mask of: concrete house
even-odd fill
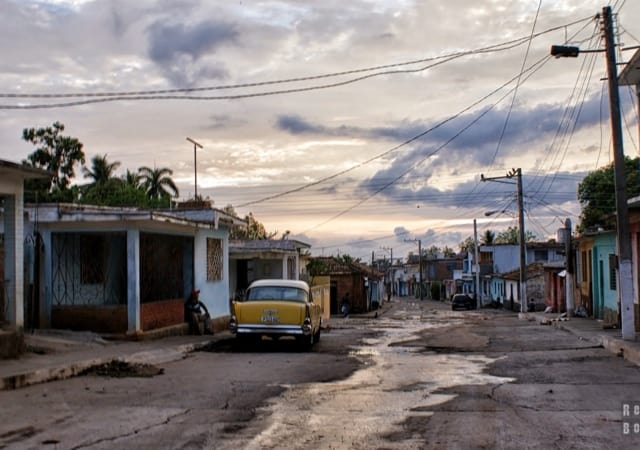
[[[243,221],[217,209],[183,210],[147,210],[136,208],[117,208],[70,204],[45,204],[25,207],[28,219],[25,225],[26,242],[30,243],[24,251],[28,278],[25,283],[31,295],[27,309],[29,326],[135,335],[184,323],[184,301],[192,289],[200,289],[200,299],[206,304],[214,322],[214,329],[223,328],[229,315],[229,263],[228,232],[230,227],[244,225]]]
[[[230,291],[232,295],[238,295],[245,291],[250,283],[256,280],[270,278],[298,280],[305,271],[306,259],[306,252],[311,246],[301,241],[285,239],[269,240],[232,240],[229,244],[230,268]]]
[[[340,309],[340,302],[345,294],[349,293],[352,313],[360,313],[367,312],[373,309],[384,300],[384,274],[365,265],[357,262],[348,263],[333,257],[315,257],[311,259],[319,269],[316,275],[321,276],[330,276],[330,314],[338,314]]]
[[[23,208],[24,188],[25,179],[48,178],[53,174],[46,171],[3,160],[0,160],[0,201],[3,213],[0,225],[2,232],[2,239],[0,243],[0,256],[2,260],[0,266],[0,324],[6,321],[12,327],[19,330],[24,327],[24,271],[23,267],[24,253],[24,212]]]
[[[576,276],[580,297],[580,302],[575,304],[582,304],[590,315],[597,319],[603,320],[604,324],[618,324],[617,284],[616,251],[616,234],[614,230],[605,231],[587,232],[577,240],[578,254]]]
[[[537,302],[542,302],[544,298],[545,286],[544,271],[543,264],[539,262],[526,265],[526,299],[520,299],[520,270],[518,269],[501,275],[504,282],[504,291],[505,293],[503,303],[504,307],[516,311],[520,311],[520,306],[522,301],[528,302],[531,298]]]

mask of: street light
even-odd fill
[[[633,281],[631,239],[629,225],[628,208],[626,192],[626,181],[621,117],[616,57],[615,52],[615,39],[611,7],[603,7],[602,13],[603,37],[605,42],[610,114],[614,162],[615,194],[617,231],[617,247],[619,255],[618,268],[620,282],[618,292],[620,307],[622,336],[624,340],[635,340],[634,308],[633,299]],[[559,57],[576,57],[580,51],[568,50],[562,46],[553,46],[551,50],[552,55]]]
[[[194,199],[198,201],[197,186],[197,171],[196,152],[197,148],[203,148],[203,146],[194,140],[188,137],[187,136],[186,140],[194,144],[194,178],[195,190]]]
[[[519,240],[520,266],[519,275],[520,287],[519,291],[520,305],[520,311],[522,314],[526,313],[527,296],[526,279],[526,250],[524,224],[523,190],[522,187],[522,172],[520,168],[517,169],[513,168],[506,176],[496,177],[486,177],[481,173],[481,181],[492,181],[509,184],[516,184],[517,188],[518,215],[519,217]],[[502,181],[506,179],[510,180],[516,176],[516,183],[509,181]]]

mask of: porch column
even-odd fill
[[[40,307],[40,324],[41,328],[51,328],[52,307],[53,305],[52,293],[53,253],[52,238],[52,234],[50,230],[40,230],[40,231],[44,250],[42,255],[43,275],[43,279],[40,288],[40,293],[42,301]]]
[[[299,279],[300,271],[300,262],[299,253],[296,252],[294,264],[294,270],[295,272],[294,279],[297,280]]]
[[[140,234],[138,229],[130,228],[127,231],[127,292],[128,334],[135,334],[141,331],[140,309],[140,285],[139,281],[140,267]]]
[[[282,269],[283,279],[289,279],[288,268],[288,255],[284,255],[282,259]]]
[[[4,204],[5,218],[5,256],[4,260],[5,268],[5,277],[4,281],[6,296],[5,301],[7,305],[7,321],[18,329],[22,329],[24,325],[24,248],[23,243],[24,239],[23,195],[23,190],[20,184],[14,195],[6,196]]]

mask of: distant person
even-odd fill
[[[342,297],[341,307],[340,311],[341,311],[343,317],[346,318],[349,316],[350,302],[349,294],[348,292]]]
[[[185,313],[186,319],[189,325],[189,332],[192,334],[202,335],[200,323],[203,323],[204,333],[207,334],[213,334],[211,324],[210,316],[208,310],[202,301],[199,300],[199,295],[200,291],[196,289],[193,289],[185,304]]]

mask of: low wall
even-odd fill
[[[184,299],[172,299],[145,303],[141,303],[141,327],[142,331],[147,331],[184,323],[185,319],[184,314]]]
[[[72,306],[54,306],[52,309],[52,328],[61,329],[67,329],[75,331],[90,331],[98,333],[126,333],[128,321],[126,305],[104,305],[100,306],[88,305],[74,305]]]

